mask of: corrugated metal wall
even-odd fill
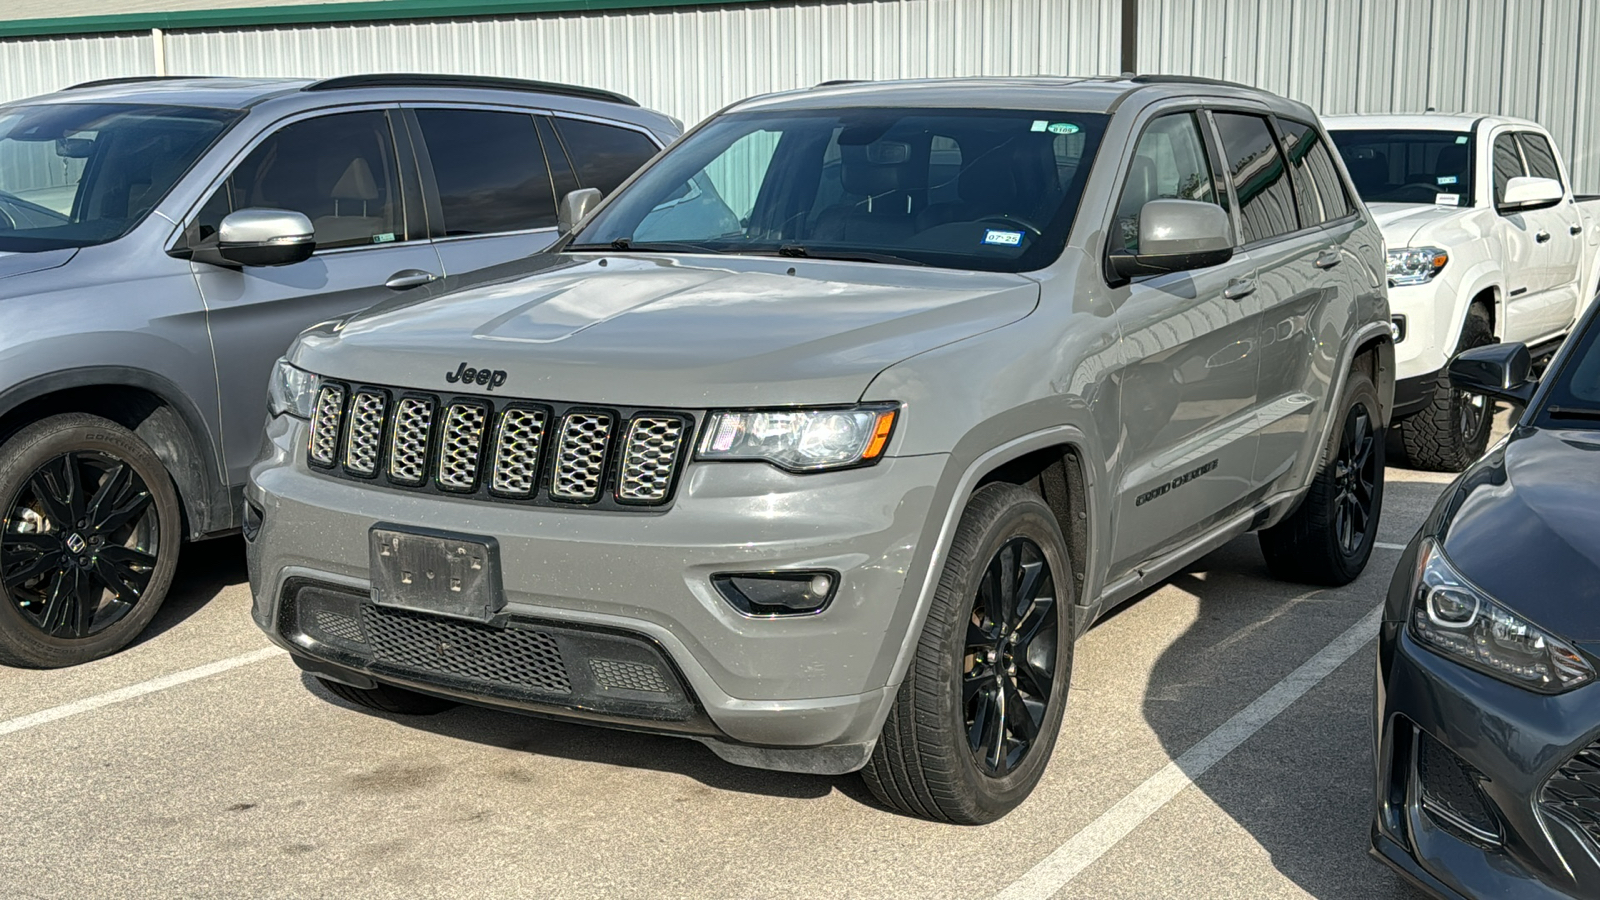
[[[1301,100],[1324,113],[1454,111],[1500,113],[1538,120],[1553,132],[1567,156],[1578,190],[1600,191],[1600,111],[1592,108],[1600,93],[1600,3],[1577,0],[1139,0],[1138,64],[1141,70],[1224,78],[1254,84]]]
[[[69,84],[100,78],[155,74],[154,51],[150,33],[132,35],[77,36],[53,38],[0,40],[0,101],[52,91]]]

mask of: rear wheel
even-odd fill
[[[134,640],[156,614],[173,579],[181,536],[181,513],[177,492],[159,458],[134,433],[108,420],[84,414],[65,414],[27,426],[0,447],[0,571],[0,663],[40,668],[76,665],[113,653]]]
[[[1376,389],[1367,373],[1354,370],[1349,377],[1333,442],[1324,452],[1322,465],[1301,505],[1285,520],[1259,534],[1259,541],[1271,573],[1282,580],[1337,586],[1352,582],[1363,570],[1373,549],[1382,505],[1384,462],[1384,438]]]
[[[458,704],[451,701],[383,684],[367,689],[359,688],[318,676],[317,680],[325,688],[336,696],[358,706],[387,713],[405,715],[432,715],[452,708]]]
[[[1493,401],[1482,395],[1461,391],[1450,384],[1447,374],[1442,372],[1431,405],[1396,424],[1397,444],[1403,453],[1404,462],[1414,469],[1459,473],[1486,451],[1491,431],[1494,409]],[[1456,353],[1495,342],[1487,310],[1476,304],[1469,312]]]
[[[982,824],[998,819],[1022,802],[1039,781],[1052,751],[1064,712],[1070,678],[1074,634],[1072,578],[1066,547],[1050,507],[1035,494],[1014,485],[995,484],[978,490],[964,513],[913,659],[863,777],[871,790],[883,803],[910,815],[965,824]]]

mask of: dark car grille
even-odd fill
[[[661,507],[669,504],[691,447],[695,417],[687,412],[608,408],[530,401],[492,401],[485,398],[438,396],[383,387],[323,382],[311,418],[307,457],[313,467],[343,477],[379,481],[401,488],[480,496],[485,499],[619,509]]]
[[[1540,794],[1540,806],[1546,814],[1557,817],[1581,829],[1591,840],[1600,846],[1600,742],[1595,742],[1579,752],[1560,768],[1546,783]]]
[[[1465,831],[1468,836],[1477,840],[1498,842],[1500,831],[1479,786],[1483,776],[1452,752],[1426,733],[1418,731],[1417,768],[1424,808],[1437,815],[1446,826]]]

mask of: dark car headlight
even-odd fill
[[[1471,583],[1452,566],[1435,540],[1424,540],[1413,582],[1409,630],[1415,640],[1440,654],[1506,682],[1552,695],[1573,689],[1596,679],[1595,668],[1574,646],[1531,623]]]

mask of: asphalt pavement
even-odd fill
[[[922,822],[883,810],[855,777],[807,777],[733,767],[692,741],[581,727],[468,707],[421,719],[376,715],[336,700],[267,643],[249,619],[242,543],[236,538],[187,547],[169,603],[143,641],[120,655],[69,671],[0,670],[0,898],[275,897],[986,898],[1341,898],[1413,900],[1418,896],[1367,855],[1375,647],[1372,618],[1400,553],[1450,477],[1390,469],[1377,549],[1364,577],[1344,589],[1318,590],[1271,580],[1253,535],[1234,541],[1099,621],[1079,642],[1066,721],[1048,773],[1030,800],[1000,823],[976,829]]]

